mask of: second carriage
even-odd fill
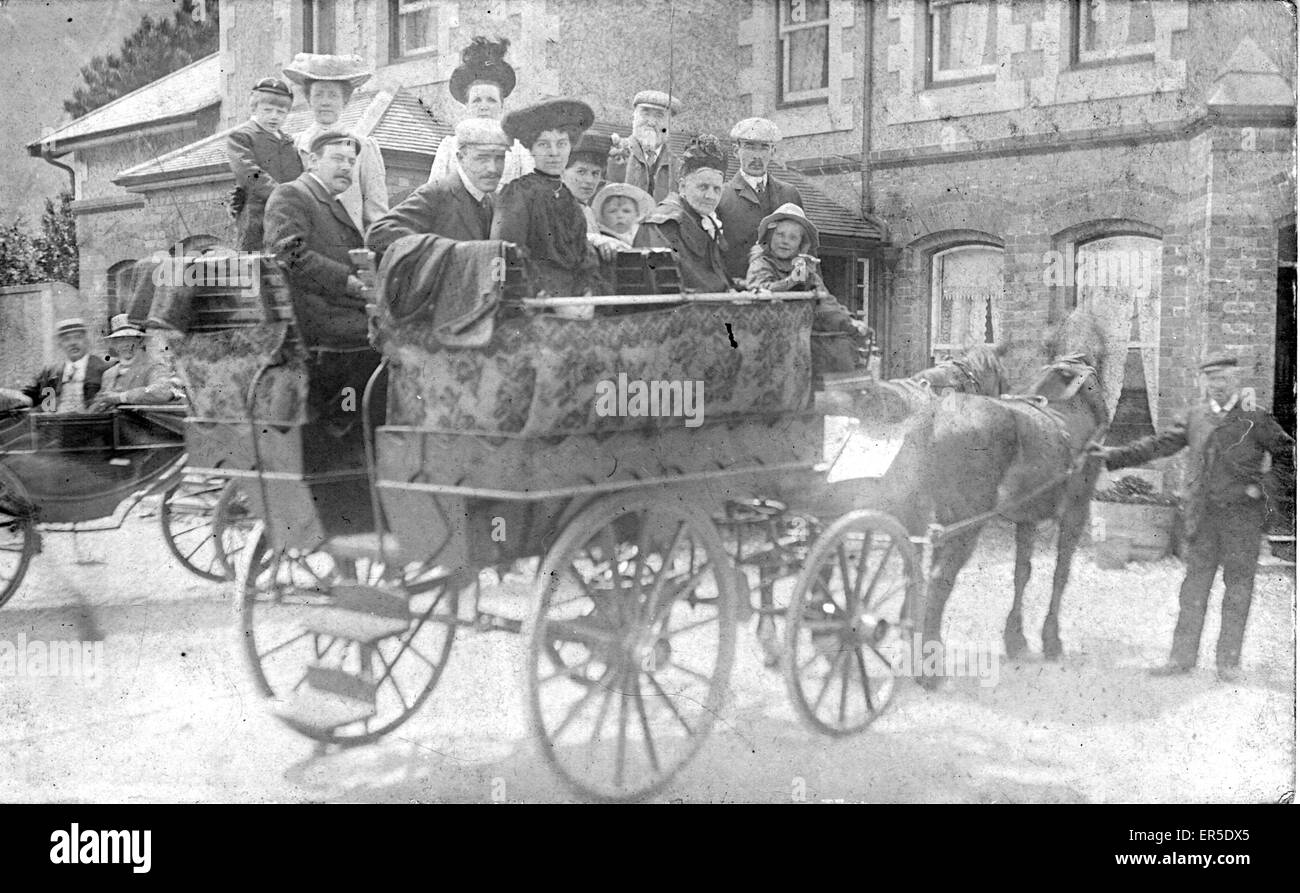
[[[525,687],[529,723],[545,760],[574,791],[593,799],[636,799],[662,790],[693,757],[724,705],[740,621],[755,615],[769,631],[776,614],[789,616],[782,654],[791,696],[804,721],[830,734],[846,734],[869,725],[893,696],[897,644],[920,592],[919,565],[904,528],[886,515],[853,509],[853,494],[827,485],[826,417],[815,401],[810,347],[814,297],[810,294],[736,295],[627,294],[583,299],[531,299],[512,296],[511,273],[498,306],[479,316],[473,346],[449,345],[434,317],[439,295],[391,296],[378,307],[373,333],[385,359],[356,403],[357,430],[342,435],[311,412],[310,356],[297,337],[291,302],[274,272],[242,306],[220,309],[228,323],[184,339],[174,348],[194,405],[187,436],[194,471],[236,480],[260,523],[240,563],[241,640],[258,687],[290,728],[324,743],[373,742],[411,717],[434,691],[461,628],[523,632],[527,639]],[[536,560],[533,603],[504,611],[483,597],[481,571],[508,569]],[[501,245],[499,267],[518,272],[508,245]],[[635,277],[621,291],[646,289]]]

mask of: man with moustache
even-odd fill
[[[729,277],[734,280],[746,278],[750,261],[750,252],[758,239],[760,222],[786,203],[802,207],[801,195],[795,188],[774,178],[768,172],[781,136],[776,124],[762,118],[749,118],[738,123],[731,132],[739,165],[738,171],[726,185],[717,208],[717,214],[727,235],[728,246],[724,259]]]
[[[64,413],[85,411],[99,393],[105,373],[111,364],[101,357],[89,354],[89,342],[86,322],[79,318],[70,318],[59,321],[56,326],[57,342],[66,359],[41,370],[27,387],[20,390],[0,388],[0,411],[33,407],[39,411]]]
[[[265,220],[265,246],[285,271],[299,330],[311,355],[309,404],[313,421],[319,420],[338,436],[360,430],[359,413],[353,411],[380,357],[369,345],[363,283],[354,273],[349,251],[363,247],[363,238],[339,198],[352,184],[361,143],[343,131],[324,131],[310,142],[306,172],[294,181],[277,186],[268,202]],[[352,388],[353,402],[343,399],[343,388]]]
[[[366,235],[366,246],[381,255],[397,239],[414,234],[433,234],[460,241],[481,241],[489,238],[496,190],[502,176],[510,143],[498,121],[488,118],[468,118],[456,126],[456,162],[442,179],[422,185],[375,223]]]

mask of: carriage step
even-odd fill
[[[374,683],[338,669],[315,666],[308,666],[304,685],[284,704],[277,706],[274,711],[279,718],[292,724],[320,731],[328,731],[376,716],[376,697],[377,687]]]
[[[384,534],[381,550],[380,538],[373,532],[333,536],[321,545],[321,549],[337,558],[354,560],[371,559],[379,559],[383,554],[396,555],[399,551],[399,543],[392,534]]]
[[[359,584],[342,584],[332,587],[333,600],[329,603],[302,608],[303,626],[309,632],[365,643],[371,643],[403,633],[410,627],[411,616],[407,599],[402,595]]]

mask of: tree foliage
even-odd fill
[[[171,17],[156,20],[146,15],[134,32],[126,38],[116,54],[95,57],[80,71],[86,86],[75,88],[72,100],[64,100],[64,109],[74,118],[80,117],[120,97],[218,50],[218,0],[184,0]]]
[[[40,233],[32,235],[23,216],[16,217],[7,225],[0,224],[0,286],[23,285],[49,281],[62,281],[74,286],[79,286],[79,258],[76,238],[75,219],[70,208],[72,194],[64,191],[57,199],[46,198]]]

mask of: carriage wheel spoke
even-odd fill
[[[658,610],[658,606],[666,581],[665,574],[669,566],[673,554],[679,546],[685,530],[685,521],[680,521],[673,537],[665,551],[661,555],[661,565],[655,573],[650,596],[645,607],[643,618],[653,618]]]
[[[304,630],[291,638],[277,645],[266,651],[262,651],[258,652],[259,660],[268,657],[295,642],[310,634],[308,631]]]
[[[684,665],[674,660],[670,660],[668,665],[698,679],[707,684],[711,685],[713,681],[709,675]]]
[[[540,678],[538,684],[543,685],[561,678],[573,680],[576,672],[583,670],[595,660],[595,655],[591,655],[585,659],[573,665],[567,665],[548,676]]]
[[[712,617],[690,623],[685,626],[672,630],[667,630],[661,633],[661,637],[669,640],[704,626],[712,625],[719,622],[719,617]]]
[[[868,604],[881,575],[886,567],[895,547],[893,539],[891,538],[879,565],[877,567],[868,586],[867,590],[863,595],[863,605]]]
[[[557,741],[569,725],[595,696],[604,691],[606,695],[606,704],[609,696],[609,690],[598,684],[589,687],[578,701],[577,700],[564,718],[551,734],[552,738]],[[603,708],[600,716],[603,720]]]
[[[853,613],[855,608],[857,594],[853,586],[853,582],[849,575],[848,560],[845,544],[842,542],[837,545],[836,552],[837,564],[843,584],[843,590],[845,598],[845,605],[849,613]],[[830,578],[833,583],[833,570]]]
[[[661,771],[660,766],[641,691],[638,674],[633,673],[633,692],[638,715],[645,739],[646,749],[653,772],[657,774]]]
[[[619,703],[618,738],[616,748],[615,772],[614,783],[616,787],[621,787],[623,783],[626,757],[627,741],[628,703],[629,698],[626,693],[619,690]],[[625,672],[621,681],[625,681],[627,673]]]
[[[841,726],[844,725],[847,705],[849,685],[849,670],[847,656],[847,652],[844,652],[845,659],[840,662],[844,664],[841,674],[840,701],[838,716],[838,721]]]
[[[822,683],[822,686],[812,707],[812,712],[816,714],[833,680],[844,652],[836,652],[835,656],[831,661],[829,669]]]
[[[859,678],[862,685],[867,708],[869,714],[876,712],[871,693],[869,679],[866,669],[865,662],[860,648],[854,648],[854,655],[858,670]]]
[[[670,697],[664,690],[656,678],[652,675],[646,675],[656,692],[663,700],[673,715],[678,721],[689,735],[694,735],[693,731],[691,727],[682,716]]]

